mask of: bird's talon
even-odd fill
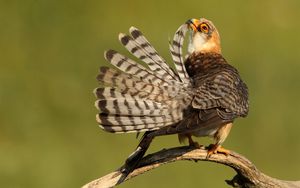
[[[209,158],[212,154],[221,153],[227,156],[231,153],[230,150],[228,150],[224,148],[219,145],[213,144],[212,144],[208,146],[207,157],[205,158]]]

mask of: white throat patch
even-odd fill
[[[193,32],[191,35],[190,41],[188,47],[188,53],[191,54],[196,51],[196,52],[207,51],[208,51],[216,46],[215,45],[213,42],[209,41],[207,41],[205,34],[198,32],[193,35]]]

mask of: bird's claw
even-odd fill
[[[231,153],[230,150],[228,150],[219,145],[215,144],[212,144],[208,146],[208,149],[206,158],[209,158],[212,154],[221,153],[227,156]]]

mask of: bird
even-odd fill
[[[212,22],[204,18],[199,19],[190,19],[182,24],[175,33],[173,39],[169,41],[169,48],[174,65],[174,69],[158,53],[139,29],[133,27],[129,28],[130,35],[119,33],[119,39],[122,45],[134,56],[145,64],[138,63],[114,50],[105,50],[104,57],[114,67],[101,66],[97,79],[100,85],[94,91],[97,98],[95,105],[99,110],[96,119],[100,127],[107,132],[116,133],[144,133],[136,149],[126,160],[122,171],[124,180],[128,174],[136,168],[155,137],[176,134],[181,143],[187,140],[191,147],[200,147],[198,143],[194,141],[192,137],[212,137],[215,142],[208,147],[207,158],[216,153],[222,153],[227,155],[231,152],[221,146],[227,137],[233,125],[234,120],[239,117],[246,117],[249,110],[248,88],[235,68],[226,61],[221,52],[220,34]],[[183,48],[187,33],[189,33],[187,50],[187,54],[183,55]]]

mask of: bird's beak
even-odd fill
[[[186,23],[189,27],[191,29],[195,32],[199,31],[198,28],[199,23],[200,25],[200,21],[197,19],[189,19]]]

